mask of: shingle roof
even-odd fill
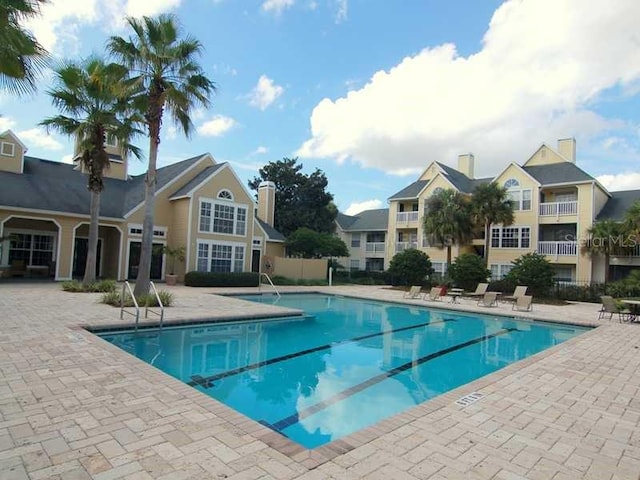
[[[194,188],[198,186],[202,182],[219,169],[227,164],[226,162],[218,164],[207,167],[186,184],[171,195],[169,199],[178,198],[187,194]]]
[[[444,173],[447,178],[460,192],[467,193],[471,193],[474,189],[475,185],[473,179],[471,179],[464,174],[453,168],[443,164],[436,162],[442,169]]]
[[[418,180],[409,185],[390,197],[389,196],[389,200],[403,199],[410,198],[417,198],[419,194],[429,181],[427,180]]]
[[[534,178],[542,185],[574,182],[593,181],[595,179],[571,162],[563,162],[559,163],[523,167],[521,168]]]
[[[275,241],[285,241],[285,236],[274,228],[268,224],[257,217],[256,219],[260,225],[264,230],[267,234],[268,240]]]
[[[337,222],[339,227],[343,230],[347,230],[357,219],[357,217],[344,214],[345,213],[338,212],[336,219],[336,223]]]
[[[376,231],[387,230],[388,226],[389,208],[384,209],[379,209],[367,210],[353,216],[338,214],[344,219],[351,219],[352,221],[346,226],[337,219],[340,226],[344,231]]]
[[[33,157],[24,156],[24,173],[0,172],[0,205],[4,206],[53,211],[89,215],[90,193],[87,188],[87,178],[72,165]],[[124,180],[109,178],[104,179],[105,188],[101,196],[101,217],[121,218],[144,200],[144,174]],[[160,189],[200,159],[201,155],[161,168],[157,170],[157,188]]]
[[[640,190],[632,190],[630,191],[625,191],[611,192],[611,198],[609,198],[607,202],[597,216],[597,220],[607,219],[619,221],[623,220],[628,209],[635,201],[640,200]]]

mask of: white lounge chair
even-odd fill
[[[502,297],[503,301],[507,302],[508,301],[513,302],[515,303],[518,298],[523,296],[526,295],[527,287],[528,286],[516,286],[513,295],[504,296]]]
[[[619,308],[615,301],[613,297],[606,295],[601,296],[602,307],[599,313],[598,320],[602,319],[605,315],[609,314],[609,320],[611,320],[614,314],[618,314],[620,322],[626,319],[629,319],[631,315],[631,311],[627,309],[623,309]]]
[[[479,306],[492,307],[496,307],[498,304],[497,298],[498,296],[497,292],[486,292],[478,301],[477,305]]]
[[[528,311],[532,311],[532,296],[526,295],[523,295],[516,297],[513,303],[512,310]]]
[[[434,301],[438,301],[442,299],[443,298],[442,291],[443,291],[442,287],[432,287],[430,291],[425,294],[424,300]]]
[[[411,299],[419,298],[421,294],[421,288],[423,288],[419,285],[415,285],[417,286],[411,286],[409,290],[403,295],[403,298],[413,298]]]
[[[468,296],[474,298],[480,298],[484,296],[487,290],[489,284],[487,283],[479,283],[477,286],[475,291],[471,293],[465,294]]]

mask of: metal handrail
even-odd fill
[[[281,296],[277,289],[270,278],[269,275],[263,272],[259,276],[260,280],[262,276],[266,277],[266,278],[276,294],[279,298]],[[258,287],[260,288],[260,286],[262,283],[259,279],[259,283]]]
[[[148,313],[150,312],[159,316],[160,318],[160,329],[163,325],[164,313],[164,307],[154,283],[153,281],[149,282],[154,294],[160,309],[160,313],[150,309],[147,301],[147,305],[145,305],[145,318],[148,318]]]
[[[121,294],[120,319],[123,320],[123,314],[127,313],[135,317],[135,327],[137,331],[139,320],[139,306],[128,281],[125,281],[123,285]],[[133,301],[135,308],[135,313],[125,310],[125,296],[127,289]]]

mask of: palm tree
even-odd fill
[[[39,72],[46,67],[48,59],[48,53],[37,41],[29,31],[25,30],[21,23],[40,14],[40,5],[46,3],[48,0],[0,0],[0,86],[14,94],[21,94],[35,92],[35,79]]]
[[[605,263],[605,283],[609,283],[610,275],[609,268],[611,255],[623,253],[625,248],[624,241],[626,226],[619,222],[610,219],[606,219],[595,222],[588,230],[589,238],[588,242],[583,247],[585,251],[591,255],[603,255]]]
[[[635,236],[634,240],[637,240],[637,237],[640,236],[640,200],[636,200],[628,209],[625,213],[625,218],[624,222],[626,227],[629,231],[629,233]]]
[[[155,18],[145,17],[141,19],[127,18],[128,23],[133,31],[133,36],[126,40],[120,37],[111,37],[108,43],[108,49],[122,64],[129,68],[132,79],[138,83],[142,92],[135,100],[138,108],[144,115],[147,132],[150,140],[148,169],[145,179],[145,200],[143,230],[139,268],[134,292],[136,296],[147,294],[149,290],[150,271],[152,252],[153,228],[156,182],[156,166],[161,127],[165,109],[170,115],[175,124],[181,128],[188,138],[193,126],[190,116],[194,108],[209,105],[209,97],[216,90],[213,82],[206,77],[195,58],[202,53],[203,46],[199,41],[189,36],[181,38],[181,33],[174,15],[161,15]]]
[[[447,268],[451,265],[452,248],[454,244],[462,245],[472,239],[473,227],[467,201],[461,193],[451,189],[446,189],[432,195],[426,202],[426,213],[423,219],[423,228],[430,242],[447,248]]]
[[[483,256],[485,267],[488,265],[489,253],[491,242],[491,225],[500,223],[505,226],[511,225],[514,220],[514,215],[513,208],[508,195],[507,189],[494,182],[478,185],[472,195],[471,211],[473,220],[476,225],[483,227],[485,244]]]
[[[88,173],[88,188],[91,193],[88,250],[83,283],[86,285],[96,280],[96,261],[98,238],[100,199],[100,194],[103,189],[103,171],[111,165],[105,147],[106,135],[112,135],[117,141],[124,156],[131,153],[140,159],[141,151],[130,143],[131,138],[140,132],[135,125],[141,120],[138,115],[129,111],[129,103],[132,92],[126,80],[128,73],[126,68],[115,64],[107,64],[99,57],[91,57],[79,64],[71,63],[56,69],[56,86],[47,92],[51,96],[53,104],[62,114],[47,118],[40,123],[48,129],[53,129],[69,136],[75,137],[81,162]]]

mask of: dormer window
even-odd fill
[[[233,196],[231,192],[227,190],[221,190],[218,194],[217,198],[225,200],[233,200]]]
[[[504,187],[507,189],[516,188],[520,186],[520,184],[517,179],[511,178],[505,182]]]
[[[532,196],[532,190],[521,188],[518,180],[512,178],[503,183],[506,189],[514,211],[531,210]]]
[[[15,144],[8,142],[1,142],[0,147],[0,154],[4,156],[9,156],[13,157],[15,154]]]

